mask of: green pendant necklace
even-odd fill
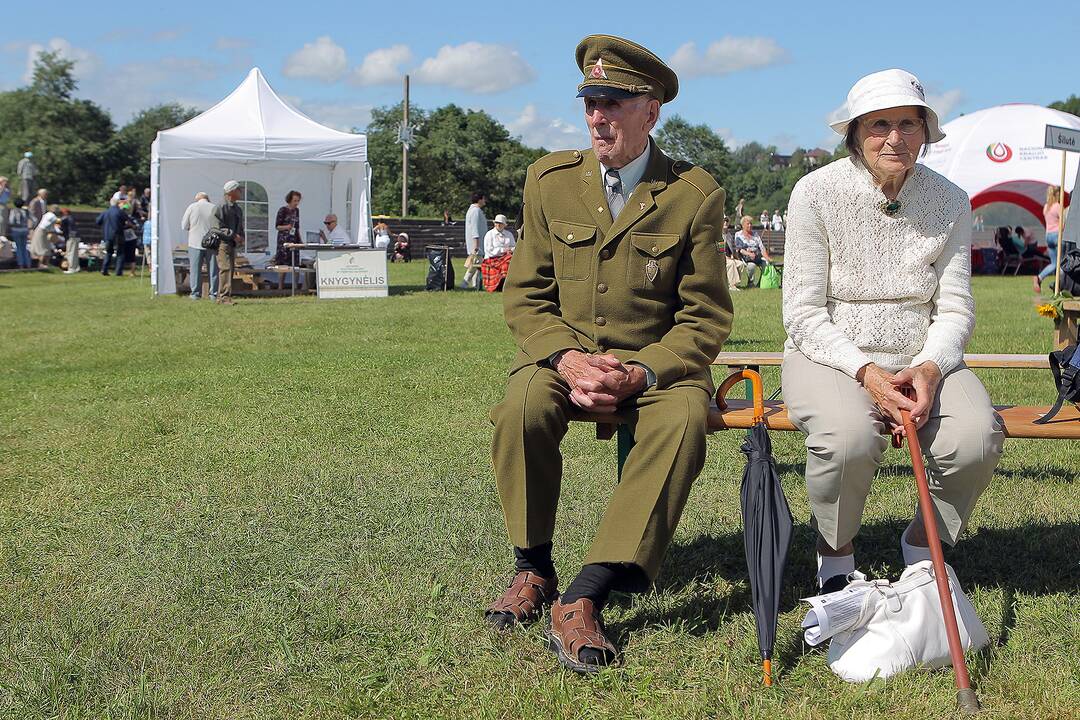
[[[879,206],[882,212],[887,216],[892,217],[898,214],[902,207],[902,203],[897,199],[889,201],[889,200],[882,201]]]

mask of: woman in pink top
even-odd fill
[[[1050,262],[1033,280],[1035,293],[1041,293],[1041,281],[1055,272],[1057,261],[1059,228],[1062,210],[1061,195],[1061,188],[1056,186],[1050,186],[1047,191],[1047,199],[1043,209],[1046,228],[1046,233],[1045,237],[1049,252]]]

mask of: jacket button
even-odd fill
[[[651,250],[653,253],[657,253],[658,251],[658,247],[654,245],[655,246],[652,246]]]
[[[597,208],[597,212],[599,213],[603,213],[604,209],[602,206],[598,206]]]
[[[606,325],[606,320],[607,319],[602,316],[597,316],[595,319],[595,324],[602,327],[602,326]]]
[[[567,240],[572,240],[574,239],[574,235],[573,233],[569,233],[567,236]]]
[[[604,260],[609,259],[610,255],[610,253],[608,249],[603,249],[600,253],[600,259]]]
[[[597,287],[598,292],[602,294],[602,293],[606,293],[607,289],[608,291],[608,286],[604,283],[599,283]]]

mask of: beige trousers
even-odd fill
[[[851,541],[858,532],[868,492],[889,441],[883,417],[868,393],[852,378],[838,370],[813,362],[800,353],[793,353],[784,358],[782,370],[783,396],[792,422],[806,435],[807,456],[805,473],[813,525],[832,548],[839,548]],[[955,544],[978,499],[991,480],[1002,451],[1004,435],[985,388],[971,370],[962,365],[942,378],[928,421],[919,432],[940,534],[944,541]],[[884,368],[895,373],[901,368]],[[913,505],[917,498],[912,486]]]

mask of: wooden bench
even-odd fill
[[[1033,422],[1047,412],[1051,406],[1023,406],[1003,405],[994,407],[1003,423],[1005,435],[1012,438],[1080,440],[1080,408],[1066,404],[1051,422],[1038,426]],[[601,414],[578,411],[571,414],[571,421],[596,423],[596,439],[606,440],[617,434],[618,456],[618,470],[620,478],[625,460],[634,444],[625,417],[618,414]],[[754,412],[752,399],[736,400],[728,399],[724,410],[711,403],[707,421],[707,433],[736,429],[749,430],[753,425]],[[1045,355],[993,354],[965,354],[964,359],[969,368],[1022,369],[1049,369],[1049,360]],[[719,354],[712,364],[737,369],[757,369],[762,366],[781,366],[784,353],[766,352],[735,352]],[[788,416],[786,407],[782,401],[766,401],[764,415],[766,427],[773,431],[798,431]]]

